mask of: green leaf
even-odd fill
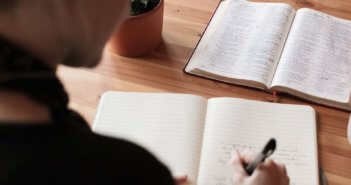
[[[144,7],[146,8],[148,4],[148,1],[150,0],[141,0],[141,4],[142,2],[145,6]]]
[[[157,6],[159,4],[160,0],[131,0],[131,15],[137,15],[145,13],[151,10]]]

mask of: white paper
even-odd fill
[[[198,181],[200,185],[212,185],[216,184],[225,185],[231,185],[231,177],[228,165],[231,152],[235,149],[242,151],[248,150],[255,153],[260,151],[270,138],[276,138],[277,142],[277,149],[272,158],[286,165],[289,177],[292,185],[318,185],[318,165],[315,114],[313,108],[306,106],[276,104],[229,98],[215,98],[209,100],[206,121]]]
[[[206,52],[203,56],[202,61],[198,68],[200,70],[231,78],[251,80],[260,82],[269,86],[271,81],[278,61],[295,13],[294,9],[287,4],[275,3],[258,3],[239,0],[232,0],[230,5],[226,10],[218,27],[214,28],[216,30],[207,47]]]
[[[112,92],[103,94],[93,127],[93,131],[108,136],[126,139],[136,143],[144,147],[155,155],[159,159],[170,168],[174,176],[187,174],[189,177],[189,181],[195,184],[197,177],[202,140],[207,100],[199,96],[180,94],[158,93],[145,93]]]
[[[343,103],[349,103],[351,88],[351,21],[344,20],[310,9],[305,8],[297,11],[293,25],[290,32],[280,61],[271,86],[283,86],[321,98]]]

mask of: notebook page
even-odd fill
[[[345,20],[322,13],[315,10],[305,8],[297,11],[295,19],[275,75],[272,86],[282,86],[297,90],[317,97],[339,102],[346,103],[350,103],[351,85],[351,21]]]
[[[221,76],[238,79],[242,79],[256,81],[269,86],[271,81],[284,44],[294,16],[295,10],[287,4],[277,3],[262,3],[250,2],[243,0],[232,0],[228,7],[215,31],[213,36],[207,46],[206,53],[203,58],[197,69]]]
[[[102,96],[98,111],[93,126],[93,131],[100,134],[129,140],[142,146],[150,151],[170,168],[174,176],[188,174],[191,182],[196,183],[202,140],[204,120],[206,112],[207,100],[199,96],[179,94],[151,93],[108,92]]]
[[[260,152],[268,140],[273,137],[277,139],[277,149],[272,158],[286,164],[289,177],[292,185],[318,185],[318,168],[317,153],[316,130],[314,110],[308,106],[275,104],[248,100],[229,98],[215,98],[209,100],[207,114],[199,173],[198,182],[202,185],[231,185],[228,163],[232,150],[237,149],[241,152],[245,150],[256,152]]]

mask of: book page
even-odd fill
[[[145,93],[110,92],[104,94],[100,103],[93,127],[94,132],[113,137],[125,139],[133,142],[142,146],[152,153],[165,164],[170,168],[174,176],[187,174],[189,177],[190,184],[196,184],[202,140],[204,121],[206,112],[207,100],[199,96],[179,94]]]
[[[198,181],[202,185],[231,185],[231,176],[228,164],[233,148],[242,152],[246,150],[256,153],[261,151],[270,138],[276,138],[277,142],[277,147],[275,152],[271,157],[280,162],[286,164],[288,174],[292,185],[318,185],[318,171],[317,148],[315,117],[314,110],[309,106],[277,104],[248,100],[229,98],[215,98],[209,100],[206,121]]]
[[[203,59],[204,55],[207,51],[208,44],[211,40],[216,31],[216,28],[218,28],[221,22],[222,18],[229,6],[232,1],[233,0],[224,0],[220,1],[218,6],[208,24],[192,55],[188,63],[185,68],[185,71],[190,73]]]
[[[277,86],[287,87],[310,95],[338,102],[346,103],[350,102],[351,86],[351,22],[322,13],[315,10],[305,8],[297,11],[295,19],[292,27],[272,84],[272,87]]]
[[[201,61],[196,68],[199,70],[229,78],[241,79],[260,82],[268,87],[271,81],[278,61],[294,16],[295,10],[287,4],[275,3],[259,3],[240,0],[232,0],[225,12],[219,25],[215,28],[216,30],[208,44]]]

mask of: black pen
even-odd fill
[[[273,138],[269,140],[269,141],[265,146],[261,152],[254,160],[254,161],[248,164],[244,165],[244,168],[248,175],[251,175],[257,166],[261,163],[275,151],[276,147],[276,140]]]

